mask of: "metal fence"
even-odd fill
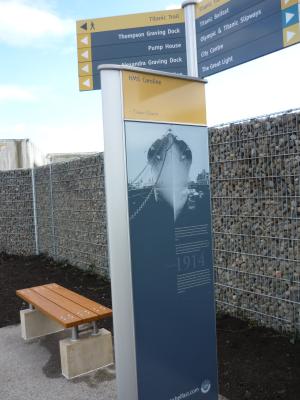
[[[299,109],[294,111],[231,124],[210,129],[210,146],[211,180],[214,233],[214,259],[216,279],[216,296],[218,309],[236,315],[257,321],[264,325],[287,331],[300,331],[300,155],[300,118]]]

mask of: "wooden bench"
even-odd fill
[[[37,309],[60,324],[65,328],[73,328],[72,335],[73,339],[78,338],[78,326],[84,324],[94,322],[112,315],[112,310],[85,297],[54,283],[43,285],[25,289],[17,290],[16,294],[29,304]],[[93,324],[95,330],[96,324]]]
[[[92,330],[91,336],[95,337],[100,334],[95,321],[112,316],[112,310],[87,298],[61,286],[55,283],[18,290],[16,292],[17,295],[29,304],[29,310],[21,310],[21,316],[22,336],[26,339],[41,336],[69,328],[73,329],[71,340],[73,344],[81,339],[80,334]],[[37,319],[32,322],[28,319],[29,322],[24,322],[24,316],[23,312],[29,313],[36,310],[44,316],[37,315]],[[68,378],[80,375],[89,371],[83,368],[84,372],[76,373],[82,370],[77,368],[75,373],[62,372]],[[48,328],[48,318],[55,322],[54,327]],[[60,342],[62,368],[63,370],[62,347]],[[101,329],[106,335],[111,333],[103,329]],[[32,329],[27,327],[30,325],[37,325]],[[73,368],[68,365],[65,369],[69,370]],[[31,331],[31,334],[22,333]],[[92,368],[97,370],[93,364]],[[57,329],[58,325],[62,329]],[[69,354],[65,357],[70,358]],[[81,354],[83,358],[86,356]],[[87,361],[88,365],[91,362]]]

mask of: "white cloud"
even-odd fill
[[[21,102],[29,102],[37,100],[37,96],[33,93],[32,89],[22,87],[13,85],[0,85],[0,102],[16,101]]]
[[[54,14],[52,11],[32,5],[32,2],[28,2],[28,0],[0,0],[0,41],[8,44],[17,46],[34,45],[42,39],[49,38],[60,38],[75,32],[75,22],[70,19],[63,19]]]
[[[167,8],[164,9],[168,10],[179,9],[181,8],[181,4],[171,4],[165,7]]]

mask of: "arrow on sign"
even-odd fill
[[[82,57],[86,59],[90,58],[89,57],[89,53],[87,49],[86,51],[85,51],[82,53],[81,54]]]
[[[89,41],[88,36],[86,36],[80,40],[80,42],[86,45],[88,45]]]
[[[81,66],[82,71],[87,72],[85,73],[89,73],[89,65],[88,64],[84,65],[82,68]]]
[[[296,15],[288,12],[285,14],[286,20],[286,24]]]
[[[287,31],[286,33],[287,41],[288,43],[292,38],[293,40],[293,38],[296,34],[296,33],[291,31]]]
[[[84,23],[84,24],[79,27],[82,29],[87,30],[87,22]]]
[[[91,87],[91,83],[90,78],[82,82],[83,85],[89,88]]]

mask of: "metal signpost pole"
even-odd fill
[[[196,19],[195,14],[195,5],[197,4],[197,0],[187,0],[182,3],[182,7],[184,10],[185,21],[186,43],[187,65],[188,75],[194,77],[198,77],[198,67],[197,52],[196,31],[196,27],[195,23]]]
[[[114,331],[114,343],[116,358],[118,400],[138,400],[134,323],[132,289],[131,263],[128,213],[127,183],[126,170],[126,159],[124,137],[122,86],[122,79],[121,72],[117,70],[110,71],[102,70],[101,74],[104,136],[104,142],[105,184],[109,257],[112,292]]]

